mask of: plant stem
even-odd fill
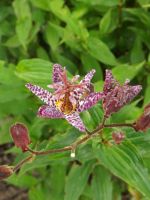
[[[22,167],[22,166],[33,158],[33,155],[46,155],[50,154],[63,152],[68,151],[75,151],[75,150],[80,144],[84,143],[90,139],[94,136],[98,134],[102,134],[102,132],[103,128],[108,127],[106,128],[119,127],[130,127],[134,128],[134,125],[130,123],[124,124],[126,123],[122,123],[118,124],[117,123],[111,124],[105,124],[106,118],[104,115],[102,122],[96,129],[91,132],[90,132],[86,130],[86,134],[87,133],[84,137],[79,140],[78,140],[70,145],[71,146],[67,146],[63,148],[56,149],[52,149],[44,151],[37,151],[33,150],[28,147],[28,151],[33,154],[29,156],[23,160],[14,167],[14,172],[15,172]]]
[[[38,155],[45,155],[49,154],[62,152],[67,151],[68,151],[72,150],[72,146],[65,146],[67,147],[56,149],[52,149],[45,151],[37,151],[33,150],[28,147],[28,151],[33,154]]]
[[[119,124],[113,123],[115,124],[106,124],[103,126],[108,128],[115,127],[130,127],[134,128],[133,124],[131,123],[126,123],[128,124],[123,123]]]
[[[19,169],[26,163],[30,161],[33,157],[33,155],[31,155],[29,156],[17,164],[13,169],[14,173],[15,172]]]

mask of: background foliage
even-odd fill
[[[102,89],[104,76],[104,72],[106,68],[112,69],[113,74],[122,84],[126,78],[129,78],[133,84],[140,84],[144,87],[140,96],[133,102],[129,105],[125,106],[119,113],[113,115],[110,120],[112,122],[133,122],[140,114],[144,105],[148,103],[150,98],[150,14],[149,10],[150,4],[150,0],[51,0],[0,0],[0,126],[0,144],[11,142],[9,132],[9,128],[11,124],[17,121],[25,123],[29,128],[32,141],[32,146],[38,149],[44,149],[62,147],[69,144],[83,135],[72,127],[63,120],[50,120],[40,119],[36,117],[36,112],[41,102],[28,91],[24,86],[26,82],[30,82],[38,84],[44,87],[51,82],[52,63],[60,63],[67,68],[70,74],[78,74],[83,75],[93,68],[95,68],[97,72],[93,81],[97,91]],[[126,138],[121,145],[111,145],[101,144],[99,138],[95,138],[86,144],[80,146],[75,159],[70,158],[69,153],[63,153],[38,157],[31,163],[22,168],[19,174],[13,176],[6,181],[20,187],[27,188],[30,200],[104,200],[120,199],[124,196],[129,199],[133,198],[145,200],[150,198],[150,130],[146,133],[135,133],[129,128],[123,128],[126,133]],[[101,105],[98,105],[90,110],[83,113],[82,118],[87,126],[91,131],[101,121],[102,115]],[[23,154],[17,148],[13,147],[6,152],[11,153],[16,155],[15,163],[27,156],[27,153]],[[111,134],[110,130],[105,129],[104,138],[111,141]]]

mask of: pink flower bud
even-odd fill
[[[125,136],[123,132],[113,132],[112,135],[112,139],[114,140],[115,144],[119,144],[124,140]]]
[[[0,180],[2,180],[6,178],[7,178],[13,174],[13,168],[7,165],[1,165],[0,168]]]
[[[30,140],[27,127],[24,124],[18,123],[16,124],[12,126],[11,125],[10,132],[12,137],[15,144],[16,147],[17,145],[17,147],[22,149],[23,153],[24,152],[28,150],[28,145],[31,143]]]
[[[144,131],[145,132],[149,127],[150,129],[150,104],[149,104],[144,108],[144,112],[143,113],[136,122],[134,126],[135,130],[138,131]]]

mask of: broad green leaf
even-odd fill
[[[100,33],[103,37],[103,35],[111,33],[117,26],[118,24],[118,14],[116,9],[109,9],[105,14],[101,20],[100,23]]]
[[[20,78],[26,81],[33,83],[42,84],[46,85],[51,83],[52,71],[52,64],[51,62],[40,59],[26,59],[19,62],[16,68],[16,75]]]
[[[65,200],[78,200],[83,191],[88,180],[90,174],[92,170],[92,168],[93,162],[89,162],[87,163],[86,163],[81,166],[74,165],[71,170],[66,180],[65,193]]]
[[[126,79],[132,80],[140,71],[144,65],[145,63],[146,62],[142,62],[137,64],[131,65],[127,64],[119,65],[112,69],[112,71],[117,80],[123,83]]]
[[[117,65],[117,61],[116,59],[105,43],[98,39],[97,38],[89,37],[88,40],[87,45],[87,49],[89,53],[90,54],[98,60],[102,62],[103,63],[113,66],[113,65]]]
[[[54,164],[51,168],[51,177],[50,175],[51,180],[50,195],[49,193],[50,199],[52,199],[59,200],[63,198],[64,194],[65,179],[66,173],[66,166],[59,164],[55,165]]]
[[[150,28],[150,16],[149,12],[147,12],[143,9],[138,8],[134,8],[130,9],[132,8],[129,8],[125,9],[126,12],[131,14],[131,15],[135,17],[148,28]]]
[[[139,36],[137,36],[134,42],[133,47],[131,51],[131,61],[134,65],[134,63],[139,63],[143,61],[144,59],[144,52],[142,48],[142,42]]]
[[[118,0],[106,0],[108,1],[104,0],[92,0],[94,1],[88,0],[77,0],[75,1],[82,2],[88,4],[92,6],[99,6],[97,5],[104,6],[114,6],[118,5]]]
[[[35,6],[46,11],[49,11],[49,0],[43,0],[45,1],[41,0],[30,0],[34,6]]]
[[[26,46],[28,42],[28,38],[32,27],[32,20],[30,8],[28,2],[26,0],[18,1],[20,0],[16,0],[13,2],[13,6],[15,11],[16,17],[17,15],[16,31],[18,38],[21,44],[24,48],[25,50],[26,48]]]
[[[150,77],[147,77],[147,86],[145,90],[144,99],[144,105],[148,105],[146,104],[150,103]]]
[[[43,189],[42,185],[38,185],[34,187],[31,187],[31,188],[29,192],[29,200],[48,200],[48,198],[45,191],[44,192],[44,187]]]
[[[60,36],[61,38],[63,34],[63,28],[62,28],[59,26],[50,22],[49,22],[47,26],[46,27],[45,31],[46,37],[48,43],[51,47],[54,52],[57,48],[58,48],[60,40]]]
[[[104,166],[110,170],[114,175],[120,178],[140,192],[145,196],[150,198],[150,187],[149,183],[150,179],[148,172],[143,163],[140,156],[139,152],[134,145],[130,142],[124,142],[123,144],[119,145],[120,146],[115,145],[111,147],[107,146],[102,146],[98,148],[95,148],[95,153],[97,154],[97,158],[99,158],[100,162],[102,162]]]
[[[21,176],[18,176],[15,174],[9,178],[7,182],[16,186],[20,187],[29,188],[37,184],[38,182],[38,180],[34,177],[31,175],[25,175],[25,174]]]
[[[95,81],[95,80],[99,81],[97,80],[102,80],[102,78],[103,76],[101,67],[97,60],[92,56],[88,54],[82,54],[81,56],[81,60],[83,65],[84,71],[87,72],[93,69],[97,70],[96,71],[96,72],[92,80]]]
[[[111,175],[105,168],[101,166],[97,166],[94,170],[93,172],[92,187],[92,194],[93,200],[112,200],[112,191],[113,185],[111,184],[113,184],[111,180]]]

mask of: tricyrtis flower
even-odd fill
[[[149,104],[144,108],[144,112],[143,113],[136,122],[134,126],[135,130],[140,131],[145,131],[143,132],[147,131],[148,128],[150,128],[150,104]]]
[[[28,145],[31,143],[30,140],[27,127],[23,124],[19,123],[16,124],[11,126],[10,131],[12,137],[15,144],[16,147],[17,145],[17,147],[22,149],[23,152],[28,150]]]
[[[43,101],[46,105],[41,106],[38,111],[38,116],[48,118],[65,118],[68,122],[81,131],[85,131],[85,126],[80,118],[79,113],[83,111],[88,109],[98,102],[103,97],[103,93],[99,92],[93,92],[93,88],[91,82],[91,80],[95,72],[95,70],[90,71],[84,78],[83,80],[78,83],[77,82],[77,81],[79,77],[78,75],[72,78],[72,80],[68,80],[67,78],[66,69],[61,67],[62,66],[58,64],[54,64],[53,67],[53,84],[48,86],[49,87],[54,89],[54,92],[52,93],[36,85],[33,85],[29,83],[25,86],[30,90]]]
[[[108,117],[113,113],[118,111],[119,110],[125,105],[131,101],[141,90],[143,88],[139,85],[135,86],[130,86],[129,84],[129,80],[126,80],[124,84],[122,85],[120,85],[118,81],[114,79],[110,70],[106,70],[106,75],[105,80],[104,87],[103,91],[105,95],[105,97],[103,100],[103,108],[105,112],[105,116]]]

